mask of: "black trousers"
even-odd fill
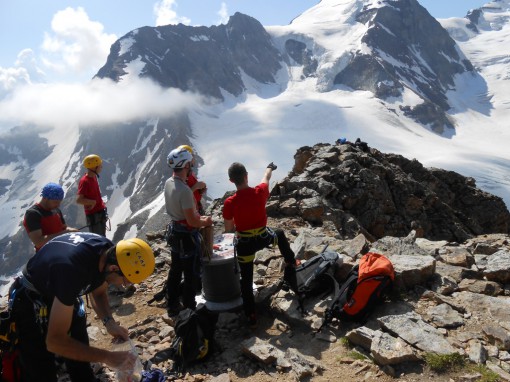
[[[201,240],[198,231],[184,232],[180,232],[174,229],[170,229],[167,238],[167,242],[171,249],[171,256],[172,260],[168,275],[166,287],[168,308],[178,304],[181,296],[184,307],[192,309],[196,309],[195,295],[200,284],[201,270]],[[181,282],[184,278],[182,289]]]
[[[273,229],[274,236],[268,231],[261,235],[250,237],[242,237],[237,239],[236,248],[237,255],[240,268],[241,278],[241,293],[243,301],[243,308],[247,316],[255,312],[255,304],[253,292],[253,257],[256,252],[272,245],[275,241],[276,236],[278,248],[286,263],[293,263],[295,260],[294,253],[292,250],[283,230],[279,229]]]
[[[107,215],[106,210],[102,210],[104,211],[99,211],[93,214],[86,215],[87,224],[90,232],[98,234],[102,236],[106,236],[106,231]]]
[[[22,382],[32,382],[36,381],[53,382],[57,382],[57,370],[55,362],[55,354],[48,351],[46,345],[47,325],[37,323],[35,314],[33,301],[42,297],[21,287],[17,291],[13,307],[13,314],[19,338],[20,361],[22,370]],[[72,382],[96,382],[90,363],[64,359],[69,374]],[[71,337],[85,344],[89,345],[89,340],[86,328],[86,315],[80,316],[78,313],[78,302],[73,312],[72,324],[69,333]],[[48,310],[47,317],[49,318],[51,310],[51,302],[45,300]]]

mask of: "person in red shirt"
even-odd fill
[[[203,195],[206,190],[206,183],[198,180],[193,170],[189,174],[186,180],[186,183],[191,189],[196,202],[197,210],[201,215],[204,215],[204,210],[201,202]],[[177,148],[180,149],[186,149],[193,157],[191,164],[192,169],[196,166],[194,152],[191,146],[187,145],[182,145]]]
[[[291,286],[296,285],[295,267],[296,263],[295,256],[282,229],[271,229],[267,227],[266,203],[269,197],[269,183],[272,173],[277,167],[272,162],[268,165],[260,184],[253,188],[248,185],[248,174],[244,165],[235,162],[228,169],[229,180],[235,184],[237,190],[235,194],[224,201],[223,213],[225,232],[236,232],[235,246],[241,274],[241,292],[243,300],[243,308],[250,324],[253,328],[257,323],[253,290],[253,262],[257,251],[272,245],[277,245],[287,265],[285,274],[285,278]]]
[[[33,242],[36,252],[48,241],[61,234],[69,232],[76,232],[77,228],[67,227],[62,213],[59,207],[64,196],[64,191],[62,187],[55,183],[48,183],[43,188],[41,192],[41,200],[26,211],[24,217],[23,224],[31,241]]]
[[[87,224],[89,231],[106,237],[106,225],[108,218],[105,204],[102,198],[98,182],[98,178],[103,166],[102,165],[102,159],[97,155],[93,154],[85,157],[83,161],[83,165],[87,170],[86,174],[80,179],[78,188],[77,203],[83,205],[87,221]]]

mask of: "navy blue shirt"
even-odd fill
[[[88,293],[105,283],[105,274],[99,270],[99,261],[101,253],[114,245],[109,239],[93,233],[83,232],[74,232],[57,236],[41,248],[27,263],[27,269],[30,281],[43,296],[51,300],[56,297],[65,305],[69,306],[73,305],[77,297]]]

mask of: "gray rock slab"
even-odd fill
[[[510,332],[498,325],[485,325],[482,329],[485,334],[489,339],[493,343],[497,345],[497,346],[506,350],[510,350]]]
[[[431,279],[431,290],[442,295],[450,295],[459,289],[458,285],[454,278],[446,275],[446,276],[435,273]]]
[[[471,341],[470,344],[469,349],[467,353],[470,360],[475,363],[478,364],[485,364],[488,358],[488,353],[486,348],[478,341]]]
[[[448,304],[444,303],[431,308],[427,310],[426,315],[429,321],[438,327],[445,328],[456,328],[460,326],[464,325],[464,320],[461,314],[456,311],[450,306]]]
[[[387,333],[379,331],[376,331],[372,341],[370,351],[376,362],[380,365],[394,365],[406,362],[413,362],[418,360],[418,358],[411,346],[399,338],[396,338]]]
[[[223,373],[217,376],[213,376],[210,380],[209,378],[208,382],[230,382],[231,380],[229,375],[227,374],[229,373]]]
[[[274,363],[278,358],[284,356],[284,352],[278,349],[274,346],[256,337],[253,337],[246,340],[241,343],[241,348],[244,354],[251,358],[263,363],[267,365]]]
[[[493,321],[508,321],[510,318],[510,298],[503,296],[493,297],[465,291],[453,293],[452,297],[455,302],[464,307],[468,312],[486,315],[488,313]]]
[[[438,330],[431,325],[423,321],[419,315],[413,312],[402,315],[397,315],[381,317],[377,320],[382,328],[391,333],[401,338],[409,344],[423,351],[440,354],[451,354],[457,352]]]
[[[305,378],[314,376],[318,372],[324,369],[317,361],[313,360],[309,357],[306,357],[295,349],[291,348],[285,351],[282,358],[277,360],[277,366],[282,367],[283,364],[290,364],[290,368],[297,378],[297,380],[301,380]]]
[[[487,279],[491,281],[495,281],[503,283],[507,283],[510,282],[510,251],[506,250],[499,250],[490,256],[487,261],[487,265],[484,271],[484,274]]]
[[[504,381],[510,381],[510,373],[509,373],[504,370],[499,366],[494,363],[488,361],[486,364],[487,368],[492,371],[499,375]]]
[[[425,256],[430,255],[430,251],[423,249],[415,243],[416,237],[412,234],[411,234],[404,238],[401,238],[386,236],[378,240],[372,244],[372,250],[376,252],[382,253],[388,256],[398,256],[421,255]]]
[[[498,283],[493,281],[479,280],[468,279],[464,279],[459,283],[458,287],[460,291],[468,291],[474,293],[482,294],[491,296],[495,296],[500,295],[502,291],[502,286]]]
[[[353,329],[346,334],[346,338],[352,343],[361,347],[367,350],[370,350],[373,338],[374,338],[376,331],[364,326]]]
[[[439,259],[446,263],[451,265],[465,267],[469,268],[475,261],[472,255],[466,248],[458,247],[445,247],[439,251]]]
[[[443,240],[444,241],[431,241],[427,239],[423,238],[418,238],[415,240],[415,244],[419,247],[427,252],[427,254],[434,256],[438,250],[443,247],[447,245],[448,242]]]
[[[409,289],[417,285],[423,284],[434,275],[436,266],[436,261],[432,256],[424,255],[410,255],[404,256],[392,255],[388,257],[393,264],[395,270],[396,276],[395,284],[400,288]]]

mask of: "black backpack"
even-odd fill
[[[317,296],[325,297],[327,294],[338,291],[338,283],[334,276],[338,265],[339,255],[335,252],[325,252],[327,245],[320,254],[315,256],[304,262],[295,268],[286,267],[285,270],[283,288],[292,290],[298,298],[299,309],[304,315],[306,312],[304,306],[305,299],[310,297]]]
[[[197,361],[203,361],[211,354],[214,340],[214,329],[217,318],[217,313],[216,315],[206,309],[204,305],[200,305],[195,311],[191,309],[186,309],[180,312],[176,318],[174,327],[176,335],[170,347],[170,357],[174,362],[172,371],[181,372],[185,371],[188,366]]]
[[[297,292],[305,297],[329,293],[335,286],[336,280],[334,277],[337,267],[339,256],[337,252],[324,251],[321,253],[311,258],[297,267],[296,268]]]

